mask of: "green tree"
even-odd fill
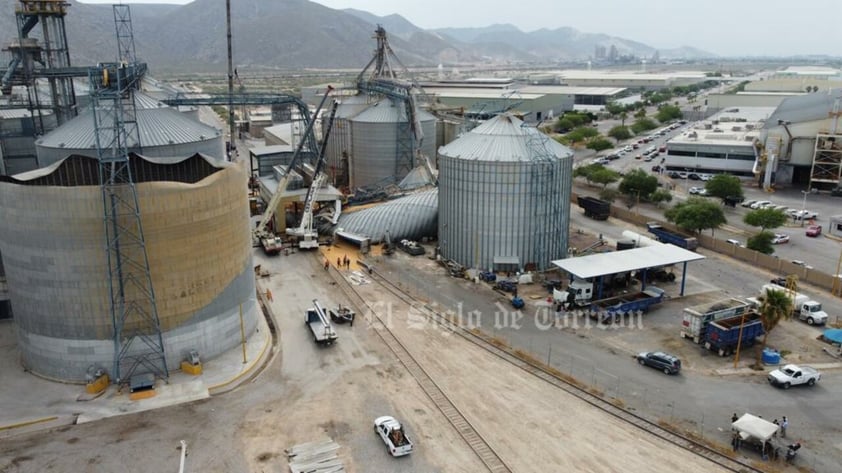
[[[588,141],[586,147],[593,150],[597,151],[597,152],[612,148],[614,143],[600,136],[599,137],[595,137]]]
[[[619,115],[619,117],[621,120],[621,127],[625,128],[625,121],[628,117],[628,113],[626,111],[622,111]]]
[[[635,119],[636,118],[640,118],[638,119],[644,118],[646,117],[646,113],[645,106],[641,108],[634,114]]]
[[[769,208],[763,208],[759,209],[753,210],[745,214],[744,221],[748,225],[760,227],[762,232],[768,229],[780,227],[787,222],[787,215],[782,211]]]
[[[748,238],[746,245],[747,248],[765,254],[771,254],[775,251],[772,242],[774,235],[773,233],[767,231],[763,231]]]
[[[709,196],[716,197],[724,200],[729,197],[737,197],[742,198],[744,195],[742,185],[738,177],[727,174],[718,174],[706,182],[705,188]]]
[[[652,119],[646,118],[640,118],[634,122],[631,127],[632,131],[636,134],[638,134],[657,128],[658,126]]]
[[[703,230],[710,229],[714,232],[716,228],[727,222],[723,211],[720,205],[707,199],[695,197],[692,197],[686,201],[677,204],[665,212],[665,216],[667,220],[674,223],[678,226],[687,231],[699,233]]]
[[[640,169],[635,169],[625,175],[619,185],[619,191],[631,198],[640,199],[645,199],[657,189],[658,185],[658,181],[656,177]]]
[[[659,109],[656,115],[657,120],[663,123],[669,122],[669,121],[682,118],[683,115],[680,108],[676,106],[672,105],[665,105]]]
[[[574,143],[586,141],[587,139],[595,137],[599,135],[599,134],[597,129],[589,126],[579,126],[570,132],[566,135],[570,143]]]
[[[557,132],[566,132],[574,128],[575,124],[569,119],[564,117],[560,117],[556,123],[555,128]]]
[[[603,167],[600,169],[595,169],[590,173],[589,177],[589,181],[599,184],[602,184],[604,189],[609,184],[616,182],[620,179],[621,176],[619,172]]]
[[[761,353],[766,346],[769,333],[783,320],[789,320],[792,315],[792,301],[789,295],[784,291],[771,289],[767,289],[760,297],[761,304],[758,311],[764,328],[764,332],[762,343],[757,347],[756,354],[756,362],[757,366],[761,366]]]
[[[624,112],[625,109],[623,105],[618,104],[614,102],[609,102],[606,106],[606,110],[611,116],[615,116],[619,115]]]
[[[589,184],[592,183],[592,175],[597,172],[606,169],[602,164],[593,163],[588,165],[576,167],[573,172],[573,177],[584,177]]]
[[[617,126],[613,127],[609,130],[608,135],[618,141],[628,139],[632,137],[632,134],[629,128],[621,125],[622,126]]]
[[[660,207],[660,204],[664,202],[671,202],[673,198],[672,193],[665,189],[661,189],[659,188],[653,192],[648,196],[648,200],[656,204],[656,206]]]
[[[600,191],[599,196],[600,199],[613,203],[619,195],[619,192],[613,188],[609,188],[605,187]]]

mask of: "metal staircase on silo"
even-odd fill
[[[101,63],[89,71],[97,153],[98,158],[106,240],[107,266],[110,311],[113,325],[114,355],[112,376],[117,384],[129,383],[134,375],[150,375],[167,380],[169,376],[141,218],[136,186],[128,153],[130,149],[140,149],[140,141],[134,95],[146,70],[146,64],[136,61],[129,5],[113,5],[119,53],[118,63]]]
[[[557,213],[559,209],[550,207],[546,204],[556,201],[547,199],[551,187],[546,174],[554,169],[555,156],[547,145],[551,138],[540,131],[540,121],[535,127],[531,127],[524,120],[521,124],[529,157],[532,162],[531,171],[531,205],[533,222],[541,222]],[[553,228],[549,235],[540,235],[536,243],[536,262],[547,263],[547,248],[552,246],[548,239],[562,234],[562,228]],[[550,178],[554,180],[562,178],[561,176],[554,175]]]

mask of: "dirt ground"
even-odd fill
[[[408,326],[400,312],[408,307],[397,304],[392,319],[394,332],[502,458],[516,471],[553,471],[564,470],[597,472],[632,471],[717,471],[715,466],[684,450],[662,443],[631,426],[589,406],[582,401],[514,367],[460,338],[434,327]],[[385,297],[376,286],[361,287],[361,292],[372,298]],[[606,446],[610,446],[610,454],[606,454]]]

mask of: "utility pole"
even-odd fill
[[[226,16],[227,38],[228,82],[228,102],[229,124],[229,147],[228,151],[229,161],[233,161],[233,156],[236,149],[236,129],[234,117],[233,98],[233,71],[232,48],[231,17],[231,0],[226,0]]]

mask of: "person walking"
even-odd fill
[[[731,416],[731,421],[732,423],[736,422],[739,418],[738,419],[737,413],[733,413],[732,418]]]
[[[780,426],[780,434],[781,438],[786,438],[786,433],[788,426],[788,420],[786,416],[783,416],[782,419]]]

